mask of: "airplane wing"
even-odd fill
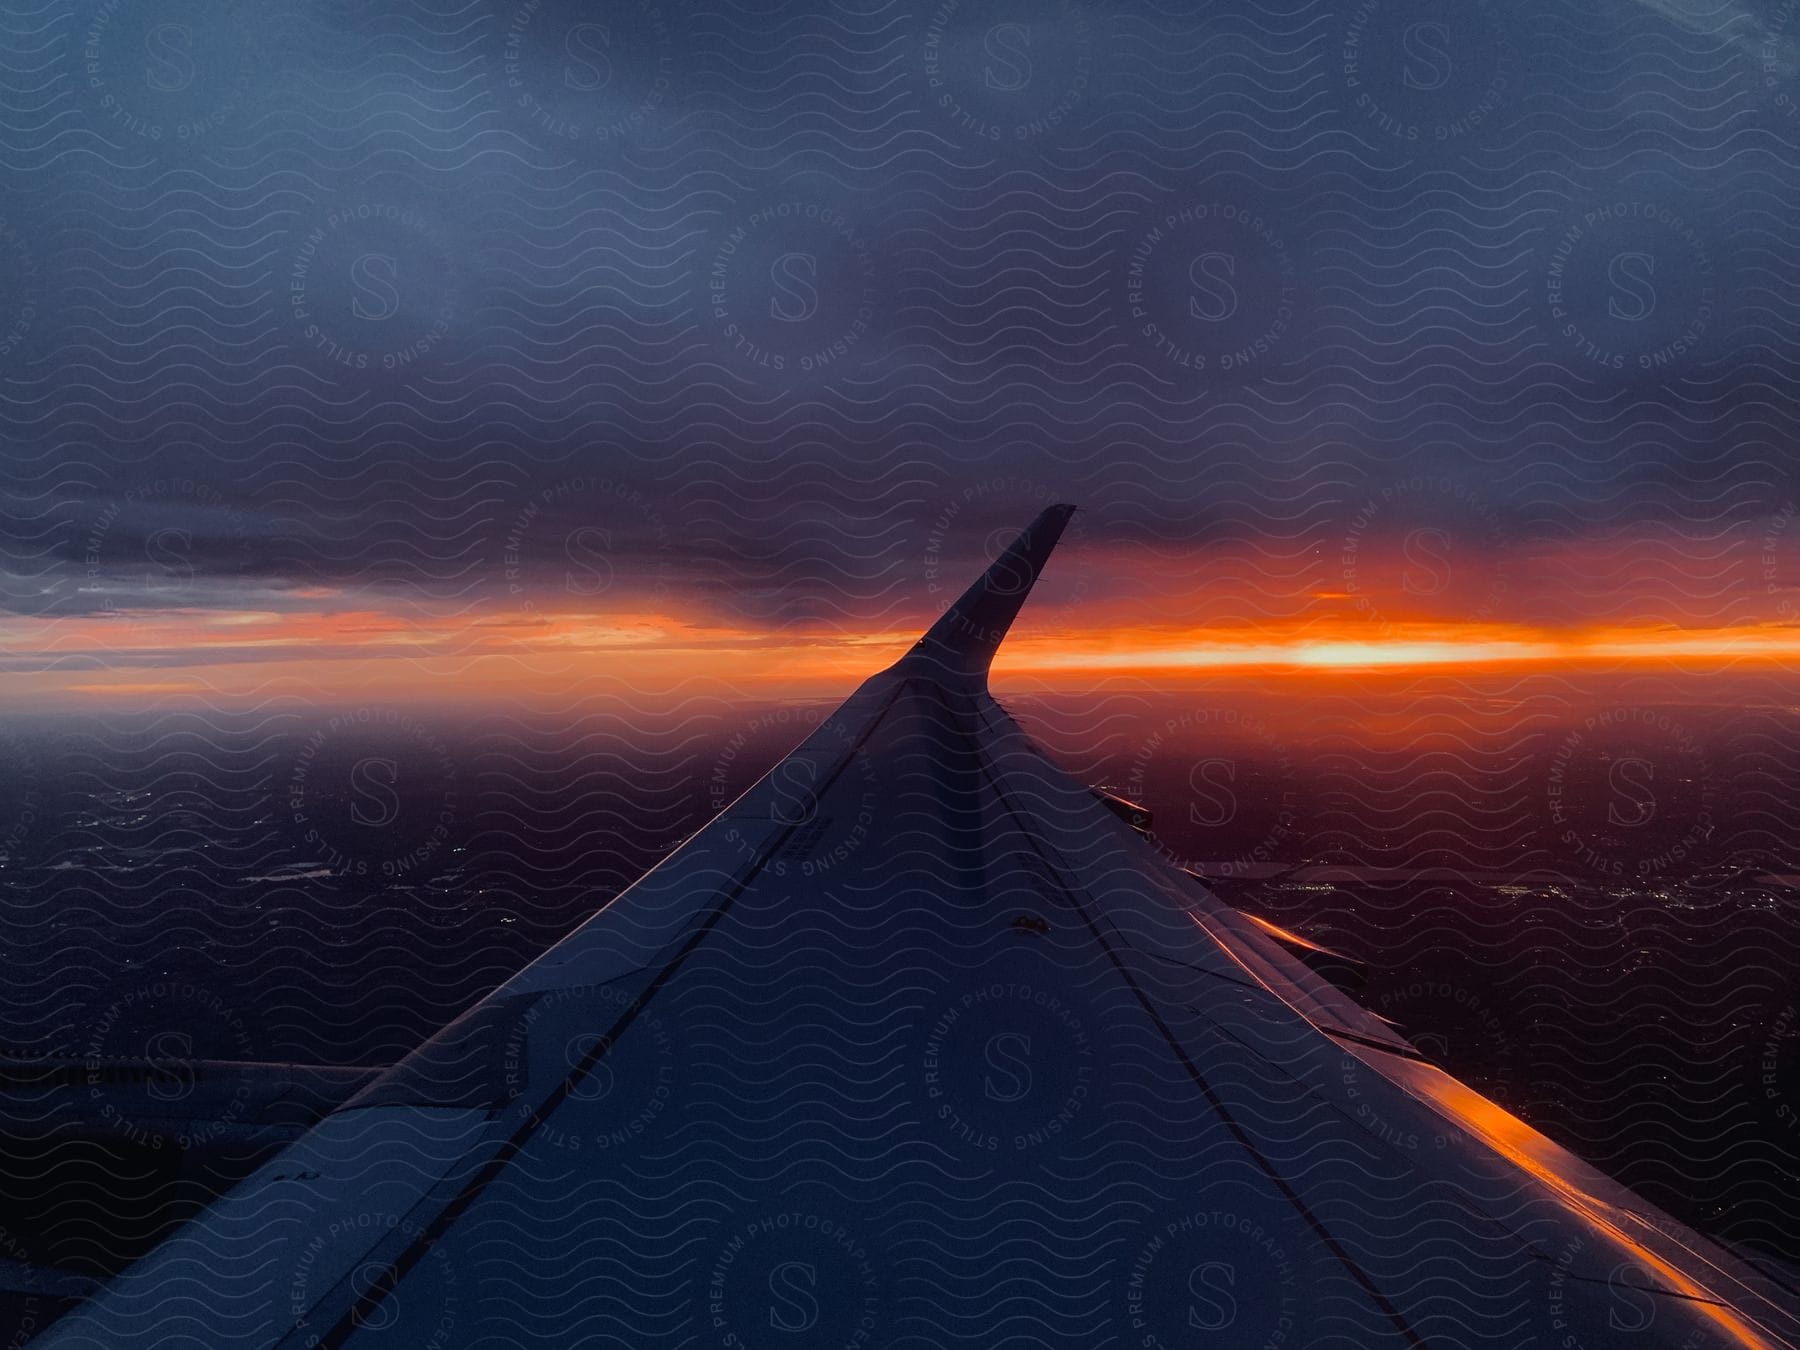
[[[1073,511],[1046,510],[900,661],[867,682],[764,779],[591,920],[343,1104],[47,1333],[47,1347],[691,1346],[695,1347],[1310,1346],[1773,1347],[1797,1342],[1794,1290],[1671,1220],[1424,1060],[1409,1043],[1162,856],[1093,793],[1054,766],[987,691],[987,667]]]

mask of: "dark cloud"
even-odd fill
[[[1249,540],[1286,555],[1334,549],[1365,498],[1425,475],[1477,504],[1464,547],[1500,553],[1649,521],[1748,522],[1793,489],[1793,151],[1800,137],[1781,15],[1623,3],[1584,7],[1345,0],[1295,19],[1260,8],[938,0],[912,10],[799,7],[483,3],[453,14],[351,6],[100,5],[77,0],[31,59],[14,57],[0,122],[10,194],[0,237],[0,431],[6,438],[4,605],[35,614],[150,605],[184,577],[198,605],[277,605],[324,589],[343,605],[680,604],[718,619],[802,626],[909,614],[928,570],[980,564],[991,536],[1053,497],[1080,502],[1089,541],[1112,549],[1201,550]]]

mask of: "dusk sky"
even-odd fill
[[[1363,1295],[1425,1310],[1398,1344],[1576,1342],[1561,1316],[1568,1292],[1630,1296],[1596,1316],[1590,1346],[1628,1325],[1637,1345],[1734,1316],[1706,1283],[1671,1281],[1645,1340],[1636,1312],[1659,1219],[1537,1151],[1535,1129],[1705,1233],[1800,1262],[1800,0],[0,0],[0,1268],[14,1293],[132,1258],[107,1223],[69,1215],[54,1187],[100,1193],[105,1174],[45,1129],[36,1081],[8,1057],[63,1061],[57,1110],[87,1129],[114,1098],[92,1090],[116,1071],[147,1145],[115,1190],[146,1213],[141,1249],[194,1208],[199,1150],[164,1149],[163,1069],[347,1067],[326,1121],[413,1111],[504,1166],[344,1135],[248,1205],[418,1188],[336,1227],[324,1265],[282,1216],[286,1264],[241,1241],[280,1338],[363,1343],[389,1278],[441,1280],[470,1311],[434,1344],[564,1343],[579,1334],[731,1339],[711,1275],[753,1214],[844,1212],[892,1298],[869,1344],[1146,1344],[1133,1257],[1201,1216],[1293,1219],[1287,1249],[1368,1261]],[[1045,1115],[1030,1158],[936,1130],[939,1073],[1006,1105],[983,1074],[1034,1022],[960,982],[980,975],[1083,1012],[1101,1070],[1085,1117]],[[1059,513],[1013,557],[1051,554],[992,668],[992,705],[972,653],[879,676],[1043,510]],[[495,1027],[519,1027],[543,1095],[433,1096]],[[422,1258],[516,1190],[575,1216],[566,1229],[525,1208],[453,1280]],[[178,1272],[168,1326],[250,1325]],[[566,1107],[596,1145],[534,1172],[538,1126]],[[1373,1346],[1304,1275],[1277,1297],[1320,1317],[1325,1340]],[[1167,1337],[1225,1325],[1194,1320],[1192,1271],[1167,1258]],[[674,1074],[640,1127],[603,1083]],[[1035,1052],[1051,1083],[1073,1063],[1051,1024]],[[1316,1345],[1305,1320],[1229,1343]],[[303,1321],[287,1271],[343,1319]],[[932,1009],[979,1008],[939,1047]],[[217,1142],[275,1147],[258,1118]]]
[[[838,688],[917,632],[1042,505],[1066,499],[1081,512],[1008,661],[1074,676],[1202,668],[1794,659],[1800,653],[1796,321],[1800,316],[1800,90],[1793,5],[1611,0],[1589,6],[1372,0],[1243,6],[1013,0],[831,6],[454,2],[391,6],[88,2],[10,11],[0,66],[0,436],[0,699],[56,706],[286,693],[457,698],[601,683]]]

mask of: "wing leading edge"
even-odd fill
[[[798,748],[698,834],[578,929],[358,1094],[48,1333],[51,1347],[564,1344],[1184,1344],[1207,1328],[1245,1345],[1610,1345],[1626,1315],[1643,1345],[1760,1347],[1794,1343],[1793,1293],[1669,1219],[1426,1062],[1404,1040],[1183,874],[1043,754],[986,691],[988,666],[1073,511],[1046,510],[899,662],[867,681]]]

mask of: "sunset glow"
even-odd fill
[[[687,687],[824,692],[852,683],[904,652],[918,631],[770,630],[663,612],[576,613],[475,611],[457,616],[408,616],[374,610],[181,610],[76,619],[8,619],[3,635],[11,669],[0,675],[0,688],[50,701],[193,694],[245,698],[276,683],[298,682],[321,696],[371,698],[405,690],[408,697],[478,701],[531,689],[652,690]],[[1212,672],[1264,670],[1286,680],[1356,672],[1501,669],[1692,668],[1800,663],[1800,624],[1774,623],[1698,628],[1613,625],[1553,631],[1503,623],[1359,623],[1338,619],[1226,627],[1110,626],[1076,610],[1055,627],[1016,632],[1000,656],[997,672],[1059,684],[1125,675],[1175,681]]]

